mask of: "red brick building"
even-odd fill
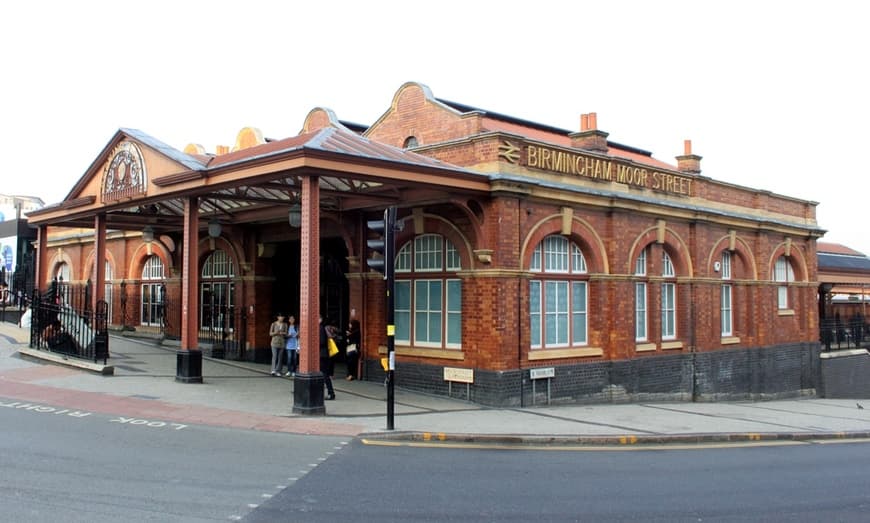
[[[823,233],[815,221],[815,203],[705,178],[689,141],[674,165],[653,158],[648,151],[608,141],[594,113],[581,115],[579,131],[559,129],[435,98],[426,86],[408,82],[397,91],[388,110],[368,128],[339,121],[329,109],[312,109],[299,136],[269,141],[253,129],[242,130],[235,146],[209,154],[195,144],[180,152],[138,131],[121,129],[62,203],[31,214],[30,221],[40,227],[38,275],[44,283],[66,270],[66,281],[91,281],[111,305],[113,324],[155,330],[181,338],[180,359],[208,347],[202,332],[229,331],[236,357],[253,357],[268,346],[268,326],[277,310],[289,311],[301,319],[304,369],[295,387],[314,391],[304,376],[316,375],[317,315],[324,314],[344,323],[353,315],[362,323],[364,376],[383,380],[380,360],[385,350],[384,280],[366,267],[366,221],[381,217],[386,206],[397,206],[400,224],[395,262],[395,337],[398,385],[495,405],[515,405],[546,401],[754,398],[814,393],[818,379],[818,295],[816,241]],[[298,395],[301,412],[318,412],[323,398]],[[120,283],[124,283],[125,312],[121,313]]]

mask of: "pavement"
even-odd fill
[[[394,430],[386,429],[386,388],[382,382],[346,381],[339,370],[335,377],[336,400],[326,402],[326,415],[308,416],[292,413],[293,379],[270,376],[268,365],[203,357],[201,384],[175,382],[177,348],[163,346],[154,341],[111,336],[110,347],[114,375],[105,375],[22,356],[19,351],[28,347],[29,331],[0,321],[0,407],[99,413],[155,422],[226,427],[302,434],[339,435],[374,440],[521,445],[601,445],[688,444],[707,442],[808,441],[870,438],[870,401],[865,410],[858,400],[808,398],[768,401],[746,401],[705,403],[675,402],[583,405],[533,406],[518,408],[492,408],[464,401],[412,392],[395,387]]]

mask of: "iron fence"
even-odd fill
[[[53,282],[49,290],[42,294],[34,292],[32,302],[30,347],[57,353],[67,356],[106,364],[109,356],[108,329],[108,303],[102,300],[97,302],[95,311],[90,305],[90,285],[72,285]]]
[[[244,308],[238,309],[226,306],[219,306],[204,311],[201,316],[199,335],[200,344],[211,348],[211,356],[215,358],[223,358],[244,359],[247,316]]]
[[[838,318],[820,320],[820,340],[826,351],[854,348],[860,348],[864,341],[865,337],[870,331],[863,316],[857,315],[845,320]]]

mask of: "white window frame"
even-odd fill
[[[530,327],[530,344],[532,350],[588,346],[589,341],[588,322],[588,282],[571,276],[587,274],[587,265],[582,251],[577,244],[560,235],[551,235],[546,237],[535,247],[530,262],[530,271],[543,275],[540,279],[529,280],[530,303],[529,315]]]
[[[461,270],[461,258],[458,251],[451,241],[442,235],[427,233],[416,237],[402,246],[397,253],[394,262],[396,275],[394,300],[395,342],[420,348],[451,349],[461,350],[462,328],[462,283],[454,273]],[[436,287],[439,293],[436,301],[429,291]],[[425,304],[419,300],[428,297]]]
[[[784,256],[780,256],[775,262],[774,273],[774,280],[779,283],[777,290],[777,305],[779,310],[787,310],[790,308],[789,303],[789,283],[794,281],[794,273],[793,268],[788,258]]]
[[[670,280],[663,280],[661,287],[661,340],[673,340],[677,338],[676,319],[676,310],[677,306],[676,299],[676,284]],[[675,278],[675,271],[673,263],[667,252],[662,251],[662,274],[663,278]]]
[[[720,319],[721,337],[733,336],[733,298],[732,285],[730,284],[731,276],[731,253],[723,250],[721,258],[721,265],[720,269],[723,282],[721,289],[720,302]]]
[[[143,266],[141,278],[140,311],[140,324],[144,326],[161,326],[164,313],[163,306],[165,301],[164,288],[165,268],[161,258],[156,255],[151,255],[146,260]],[[150,298],[155,296],[159,299],[156,301]],[[156,317],[156,321],[151,320]],[[146,315],[146,308],[148,312]]]
[[[645,281],[639,281],[635,283],[635,341],[642,342],[648,340],[648,307],[647,284]],[[647,274],[647,248],[644,248],[639,254],[635,262],[635,276],[644,278]]]

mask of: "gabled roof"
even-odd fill
[[[273,141],[212,158],[207,167],[209,169],[239,164],[257,159],[262,159],[301,150],[321,151],[368,159],[400,163],[409,166],[447,169],[474,175],[480,174],[430,157],[370,140],[350,130],[337,127],[326,127],[319,130],[280,140]]]

